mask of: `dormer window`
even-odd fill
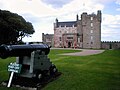
[[[71,26],[74,27],[74,24]]]

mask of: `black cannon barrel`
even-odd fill
[[[31,52],[38,50],[46,52],[45,53],[46,56],[49,52],[50,51],[50,47],[46,44],[29,44],[27,45],[1,45],[0,48],[0,57],[4,59],[8,57],[12,57],[25,56],[31,55]]]

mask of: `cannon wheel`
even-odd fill
[[[43,76],[42,71],[38,70],[36,70],[34,79],[38,81],[39,80],[41,80]]]
[[[53,63],[50,68],[50,75],[56,75],[54,74],[58,71],[55,65]]]

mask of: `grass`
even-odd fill
[[[120,50],[106,50],[104,53],[96,55],[86,56],[64,56],[59,54],[63,53],[67,53],[72,52],[74,51],[72,50],[58,50],[54,49],[50,52],[49,56],[51,60],[57,67],[60,72],[62,72],[62,75],[56,80],[50,83],[45,87],[41,90],[120,90]],[[8,75],[7,68],[6,68],[8,63],[14,61],[13,58],[9,58],[6,60],[0,60],[0,82],[1,82],[8,79]],[[7,88],[2,86],[1,85],[0,90],[5,89],[3,90],[7,90],[9,89]],[[16,88],[15,88],[11,88],[8,90],[21,90]],[[73,52],[75,52],[79,51],[77,50]]]

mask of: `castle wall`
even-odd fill
[[[64,34],[77,33],[77,28],[73,26],[74,27],[65,27],[67,26],[61,27],[60,26],[54,29],[54,47],[68,47],[68,42],[66,41],[67,39],[67,37],[74,37],[72,36],[66,36],[64,35],[63,37],[63,33]]]
[[[120,41],[105,41],[101,42],[101,48],[104,49],[120,49]]]
[[[91,14],[89,15],[86,13],[81,14],[81,20],[79,20],[78,14],[77,17],[76,21],[66,22],[58,22],[58,19],[56,19],[56,23],[54,23],[54,46],[57,47],[69,47],[69,45],[73,47],[84,48],[101,48],[101,11],[98,11],[96,16],[96,14]],[[68,37],[70,38],[74,38],[71,40],[72,39],[68,39]],[[70,44],[71,42],[71,45]]]
[[[54,45],[54,38],[53,40],[54,34],[46,34],[42,33],[42,42],[46,44],[48,44],[48,45],[53,47]]]
[[[104,49],[120,49],[120,41],[102,41],[101,44],[101,48]],[[65,41],[60,41],[62,42],[60,43],[64,42],[64,46],[63,44],[64,47],[68,47],[68,42],[66,42],[66,40],[70,40],[68,41],[72,42],[71,45],[71,47],[75,48],[75,43],[73,43],[78,41],[76,41],[78,36],[76,35],[78,34],[66,34],[61,37],[64,39],[61,39]],[[53,47],[54,43],[54,40],[53,35],[55,34],[46,34],[42,33],[42,42],[47,44]],[[73,39],[69,38],[69,39],[66,38],[68,37],[73,37]],[[42,43],[40,42],[30,42],[33,43]],[[58,39],[58,44],[59,44],[59,40]],[[60,45],[57,46],[61,47],[60,46]],[[58,34],[59,34],[59,33],[58,32]],[[80,40],[79,39],[79,41],[80,41]],[[62,47],[62,44],[61,46]]]
[[[83,48],[100,48],[101,46],[101,22],[98,16],[98,15],[93,14],[89,15],[86,14],[88,13],[83,13],[81,16],[82,23],[83,37]]]

